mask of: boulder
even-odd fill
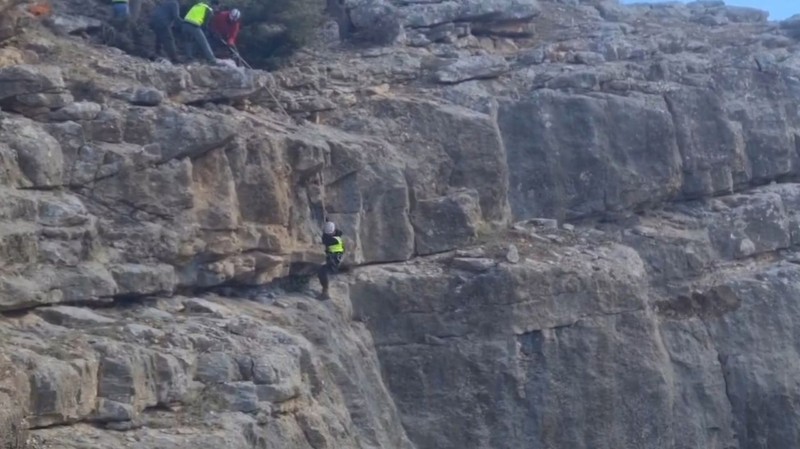
[[[0,102],[4,102],[14,97],[25,95],[39,94],[48,93],[52,94],[63,92],[66,88],[60,68],[53,66],[35,65],[15,65],[17,66],[3,67],[0,68]]]
[[[779,23],[780,28],[795,32],[800,31],[800,14],[796,14],[784,20]]]
[[[478,229],[481,223],[481,214],[478,196],[476,191],[465,190],[443,197],[422,200],[418,200],[412,212],[411,218],[415,231],[416,254],[425,255],[451,250],[468,243],[477,236]]]
[[[249,382],[229,382],[220,385],[216,388],[213,394],[216,398],[213,402],[220,404],[224,409],[246,413],[257,412],[259,399],[256,385]]]
[[[453,84],[475,79],[480,79],[495,78],[509,71],[510,67],[509,63],[501,56],[497,56],[485,55],[459,58],[443,68],[436,71],[434,77],[437,82],[448,84]]]
[[[30,367],[29,374],[31,389],[30,414],[31,425],[37,427],[64,424],[88,418],[93,410],[97,392],[97,384],[98,364],[96,359],[91,356],[66,362],[50,357],[24,353],[20,355]]]
[[[467,21],[493,21],[498,22],[531,19],[541,11],[537,0],[448,0],[439,2],[413,2],[405,3],[401,10],[405,20],[405,24],[410,27],[428,27],[448,22]]]
[[[54,306],[36,309],[36,314],[40,316],[46,321],[59,326],[72,327],[80,327],[85,328],[91,326],[100,326],[110,324],[115,322],[115,320],[104,316],[85,308],[70,306]]]
[[[508,156],[510,175],[510,201],[515,220],[539,217],[553,217],[561,220],[601,214],[605,212],[630,208],[638,204],[651,203],[671,197],[681,189],[683,164],[675,135],[676,131],[670,111],[664,103],[644,103],[632,98],[599,95],[595,96],[569,95],[547,90],[537,90],[527,100],[500,104],[498,120]],[[649,131],[645,134],[623,132],[630,126]],[[575,120],[583,125],[574,127]]]
[[[94,120],[100,112],[102,108],[99,104],[87,101],[81,101],[68,105],[49,114],[48,118],[52,121],[79,121]]]
[[[38,124],[32,121],[20,118],[0,118],[0,140],[6,142],[10,149],[16,152],[19,169],[26,179],[22,181],[21,187],[56,187],[61,185],[63,181],[63,156],[60,144],[43,128]]]
[[[72,195],[60,194],[61,195],[46,196],[38,200],[38,214],[37,223],[42,226],[49,227],[72,227],[84,225],[91,219],[84,205],[78,197]]]
[[[27,410],[28,397],[30,390],[27,380],[5,352],[6,348],[0,347],[0,403],[5,404],[0,409],[0,447],[10,449],[26,449],[28,442],[28,423],[25,418]]]
[[[210,352],[201,355],[198,359],[197,364],[197,371],[195,375],[196,379],[207,384],[219,384],[240,379],[240,374],[239,367],[232,356],[224,352]]]
[[[361,2],[350,7],[346,6],[352,28],[349,32],[347,37],[352,40],[380,45],[387,45],[396,41],[402,32],[402,24],[398,10],[391,4],[385,1],[376,2]]]
[[[46,25],[57,33],[64,35],[76,34],[101,28],[103,24],[100,20],[82,15],[62,14],[54,14],[45,21]]]
[[[154,265],[132,264],[118,264],[110,267],[110,271],[118,287],[117,295],[141,295],[168,294],[173,292],[176,286],[177,280],[174,268],[170,265],[162,264]]]
[[[736,6],[726,6],[725,11],[725,15],[730,22],[739,23],[762,23],[767,21],[769,13],[766,11],[755,8]]]

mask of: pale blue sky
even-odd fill
[[[800,1],[794,0],[727,0],[726,4],[731,5],[755,7],[759,9],[765,10],[770,12],[769,20],[781,20],[793,15],[800,13]],[[650,3],[654,3],[657,1],[649,0],[622,0],[622,3],[638,3],[643,2]]]

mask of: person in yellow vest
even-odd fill
[[[341,230],[338,230],[333,222],[327,221],[324,225],[323,229],[322,242],[325,247],[325,263],[318,269],[318,276],[322,289],[319,299],[323,300],[330,299],[329,292],[329,275],[338,272],[345,252],[344,243]]]
[[[207,40],[204,30],[213,16],[213,7],[218,6],[220,0],[210,0],[210,5],[204,0],[202,0],[191,7],[183,19],[183,32],[185,40],[185,46],[187,57],[191,60],[193,58],[195,47],[199,47],[205,58],[210,64],[219,64],[211,49]]]

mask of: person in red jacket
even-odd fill
[[[214,37],[225,42],[229,47],[235,47],[237,38],[240,31],[240,26],[241,12],[237,9],[232,9],[228,11],[223,11],[218,14],[215,14],[210,25],[210,31]]]

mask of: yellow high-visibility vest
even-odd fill
[[[345,249],[344,248],[344,243],[342,238],[340,237],[334,237],[335,240],[336,238],[337,243],[329,246],[327,248],[327,253],[332,254],[339,254],[344,253]]]
[[[184,21],[197,26],[202,26],[206,19],[206,15],[212,12],[212,8],[205,3],[201,2],[196,4],[189,10],[184,19]]]

